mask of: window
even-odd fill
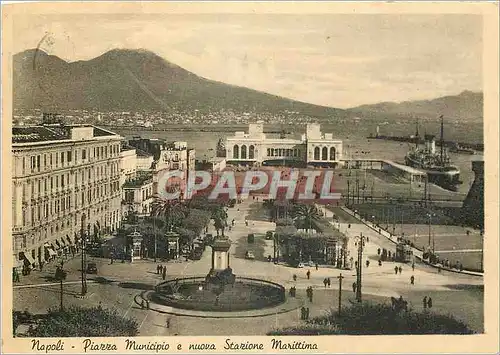
[[[40,171],[41,160],[41,156],[39,154],[37,157],[37,171]]]
[[[47,156],[48,155],[44,154],[44,165],[43,163],[44,170],[47,166]]]
[[[67,153],[67,159],[68,163],[72,161],[72,153],[73,152],[69,151]]]
[[[58,167],[59,161],[59,156],[56,152],[55,157],[55,161],[56,167]]]
[[[49,162],[51,169],[52,167],[53,161],[52,152],[49,156]]]
[[[87,152],[86,149],[82,149],[82,159],[85,160],[86,158],[87,153],[86,155]]]
[[[64,152],[61,152],[61,164],[64,165],[65,157],[65,156]]]
[[[61,187],[64,188],[65,184],[65,175],[61,175]]]

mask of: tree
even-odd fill
[[[308,231],[316,228],[316,223],[320,221],[321,217],[319,211],[315,205],[311,204],[295,204],[292,211],[292,215],[295,221],[296,225],[298,229],[305,229]]]
[[[309,321],[304,325],[296,327],[291,327],[271,332],[267,335],[331,335],[335,334],[354,335],[375,335],[408,334],[470,334],[474,333],[466,324],[448,315],[443,315],[430,312],[419,312],[411,310],[405,311],[396,310],[390,304],[377,304],[367,302],[359,304],[355,304],[343,310],[342,315],[339,315],[336,310],[330,310],[328,314],[314,318]]]
[[[179,200],[174,200],[164,199],[157,196],[153,202],[151,215],[156,216],[163,217],[165,221],[165,226],[166,232],[172,231],[174,227],[179,225],[181,220],[185,218],[188,212],[188,208]]]
[[[31,337],[108,337],[133,336],[138,335],[138,325],[136,321],[132,319],[122,317],[114,310],[105,309],[99,306],[90,308],[85,308],[77,306],[72,306],[63,311],[57,310],[49,310],[47,315],[43,319],[36,328],[30,328],[27,335]]]

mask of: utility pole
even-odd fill
[[[156,217],[154,215],[153,218],[153,226],[154,244],[154,260],[155,264],[157,260],[157,237],[155,227],[155,221]]]
[[[85,270],[86,262],[86,243],[85,226],[86,218],[85,214],[82,214],[81,221],[81,279],[82,283],[81,296],[85,296],[87,292],[86,273],[86,268]]]
[[[357,203],[359,204],[359,179],[360,178],[356,177],[356,189]]]
[[[429,219],[428,228],[428,245],[430,249],[431,243],[431,219],[432,217],[430,213],[428,215]]]
[[[341,315],[341,308],[342,290],[342,280],[344,277],[343,278],[342,273],[340,273],[339,277],[338,275],[339,283],[339,290],[338,307],[338,314]]]
[[[348,177],[347,184],[347,206],[349,206],[350,200],[350,180]]]
[[[362,300],[361,286],[362,282],[362,256],[363,252],[364,236],[363,237],[361,233],[359,238],[360,238],[358,250],[358,262],[357,273],[356,294],[356,299],[359,304]]]
[[[427,175],[424,179],[424,206],[427,207],[427,194],[428,186],[428,182]]]

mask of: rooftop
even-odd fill
[[[134,188],[146,185],[153,182],[153,178],[152,174],[147,173],[149,174],[141,174],[136,177],[132,179],[129,179],[124,183],[123,188]]]
[[[22,126],[14,126],[12,129],[12,143],[26,143],[50,141],[65,140],[71,140],[71,133],[72,129],[82,127],[93,128],[93,137],[112,136],[116,136],[116,134],[98,127],[90,125],[75,125],[53,124],[43,124],[45,125]]]

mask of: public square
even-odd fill
[[[186,336],[197,335],[263,335],[274,329],[295,325],[301,322],[299,308],[281,313],[279,309],[274,309],[266,315],[246,318],[218,318],[217,312],[208,313],[203,317],[185,316],[178,312],[161,313],[154,310],[142,309],[136,300],[139,294],[163,281],[161,276],[155,272],[158,264],[150,260],[138,260],[123,263],[101,258],[88,258],[97,263],[98,275],[88,275],[88,294],[82,298],[80,276],[81,259],[77,256],[72,259],[66,260],[64,266],[68,273],[64,286],[63,305],[101,306],[115,309],[122,315],[135,318],[139,322],[139,336],[172,335]],[[432,297],[433,305],[432,312],[451,315],[467,324],[476,332],[483,332],[483,278],[476,276],[436,269],[416,262],[414,272],[411,265],[385,261],[380,267],[376,262],[378,248],[394,249],[394,244],[361,222],[339,213],[340,230],[349,236],[348,248],[351,256],[356,254],[355,237],[361,233],[369,239],[364,251],[363,259],[372,261],[369,267],[363,267],[362,299],[379,302],[389,302],[391,297],[403,297],[414,310],[422,310],[422,297]],[[256,211],[263,211],[262,202],[249,199],[228,210],[228,221],[234,220],[234,227],[227,234],[232,242],[230,253],[230,265],[236,275],[267,280],[281,284],[287,289],[296,285],[299,302],[309,308],[311,317],[323,315],[328,309],[337,307],[339,291],[338,277],[341,272],[343,277],[342,304],[348,305],[356,300],[351,286],[356,279],[355,270],[341,270],[328,266],[297,268],[268,262],[267,255],[273,255],[273,241],[264,239],[265,232],[275,230],[275,224],[257,216]],[[53,262],[40,271],[36,271],[22,278],[14,288],[14,310],[27,310],[34,314],[45,313],[47,309],[59,307],[60,301],[59,283],[51,281],[57,262]],[[208,246],[200,260],[195,261],[180,259],[162,264],[167,266],[167,279],[195,276],[205,276],[210,269],[211,251]],[[305,289],[311,285],[314,290],[313,302],[307,301]],[[248,233],[256,233],[255,244],[247,244]],[[254,260],[245,259],[246,251],[251,251],[256,255]],[[323,280],[329,277],[332,281],[331,287],[324,287]],[[402,266],[402,274],[394,274],[394,266]],[[215,234],[212,222],[207,232]],[[416,283],[410,284],[410,278],[413,274]],[[326,211],[326,218],[333,216],[330,211]],[[308,269],[311,273],[309,280],[306,276]],[[295,273],[297,281],[292,281]]]

